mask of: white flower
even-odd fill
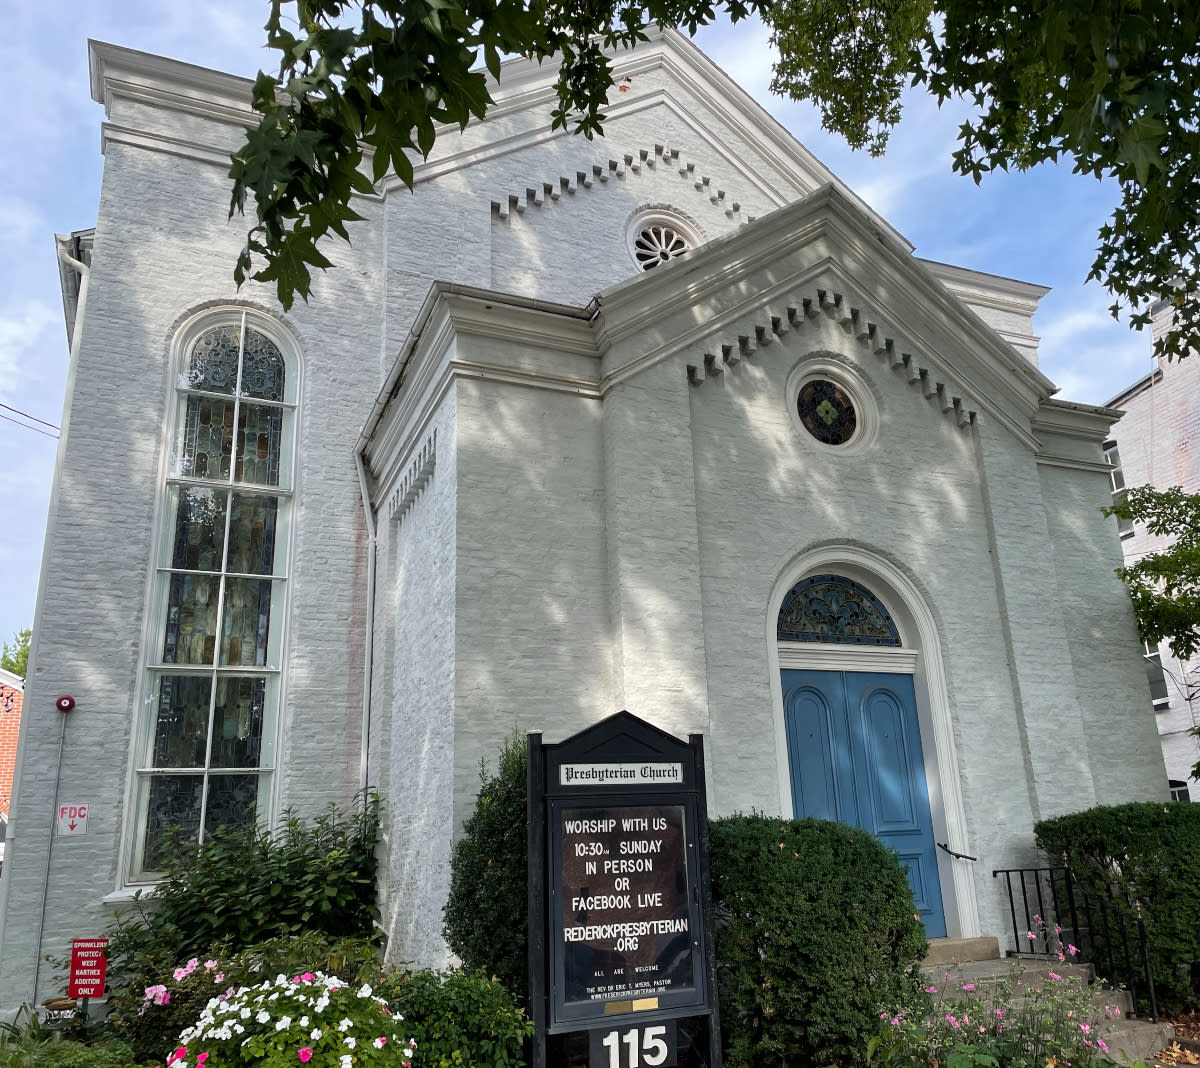
[[[310,1040],[314,1042],[318,1041],[322,1037],[323,1031],[319,1028],[314,1028],[310,1034]]]
[[[242,1007],[240,1010],[240,1017],[243,1019],[248,1019],[251,1015],[251,1009],[248,1007]]]
[[[356,1038],[353,1036],[346,1036],[344,1039],[344,1044],[350,1049],[354,1049],[356,1046]]]
[[[365,998],[370,997],[373,992],[372,987],[368,984],[364,984],[356,995],[360,998]]]
[[[286,1029],[291,1026],[292,1021],[289,1016],[284,1016],[277,1021],[275,1027],[276,1031],[281,1031]]]
[[[378,1049],[382,1049],[386,1043],[386,1039],[381,1035],[373,1040],[372,1044]]]
[[[340,1068],[352,1068],[353,1060],[350,1054],[342,1056],[340,1060]]]
[[[353,1026],[353,1022],[348,1018],[343,1018],[338,1025],[338,1030],[343,1033],[348,1030]]]
[[[308,1028],[310,1021],[308,1016],[304,1015],[299,1019],[298,1023],[299,1027],[303,1029]]]
[[[270,1021],[270,1015],[266,1010],[260,1010],[256,1017],[257,1023],[264,1024]]]

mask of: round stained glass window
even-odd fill
[[[844,445],[852,439],[858,426],[858,418],[855,406],[849,394],[841,387],[828,379],[816,378],[802,384],[797,397],[797,410],[801,423],[808,432],[820,442],[831,445]]]

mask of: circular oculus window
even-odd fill
[[[686,254],[700,243],[700,238],[695,229],[669,212],[652,211],[641,213],[633,219],[628,231],[628,246],[633,259],[642,271],[650,271],[662,264]]]
[[[666,224],[653,224],[642,229],[634,239],[634,257],[643,270],[650,270],[665,262],[681,255],[690,250],[690,243],[678,230]]]
[[[818,377],[805,382],[797,392],[796,407],[801,424],[810,435],[822,443],[835,446],[847,444],[853,439],[859,424],[859,416],[853,400],[847,391],[830,379]]]

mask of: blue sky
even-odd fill
[[[0,4],[0,66],[9,72],[9,103],[0,117],[0,323],[0,418],[0,513],[5,520],[0,542],[0,640],[31,624],[57,443],[41,423],[19,420],[12,408],[54,425],[60,421],[68,359],[53,236],[94,224],[102,162],[99,131],[104,112],[89,96],[86,39],[90,37],[248,76],[271,60],[261,48],[267,5],[254,0],[10,0]],[[1114,188],[1070,173],[1068,167],[1044,167],[1025,175],[992,175],[979,187],[949,171],[956,129],[965,112],[960,108],[939,109],[921,94],[912,95],[886,158],[875,161],[822,132],[814,110],[769,96],[766,32],[758,25],[705,30],[697,39],[702,48],[798,138],[912,242],[920,256],[1052,286],[1034,323],[1041,343],[1041,367],[1059,386],[1065,399],[1101,404],[1150,369],[1150,340],[1109,319],[1107,294],[1095,283],[1085,286],[1099,225],[1116,201]]]

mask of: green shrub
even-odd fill
[[[322,1068],[353,1064],[365,1068],[408,1068],[413,1054],[404,1026],[370,984],[349,984],[343,977],[306,971],[298,976],[277,975],[239,988],[209,1003],[190,1027],[183,1031],[167,1053],[167,1063],[188,1066],[210,1061],[212,1068],[291,1068],[311,1062]]]
[[[792,821],[755,816],[737,816],[710,821],[711,859],[723,1047],[728,1068],[781,1068],[786,1065],[859,1064],[871,1039],[878,1031],[881,1012],[919,1007],[924,1001],[918,964],[927,946],[908,882],[896,855],[867,832],[847,825],[807,819]]]
[[[1130,912],[1139,913],[1146,925],[1151,960],[1159,1000],[1171,1008],[1200,1005],[1200,834],[1200,805],[1174,802],[1144,802],[1102,807],[1039,822],[1034,829],[1039,843],[1052,857],[1069,867],[1085,890]]]
[[[528,996],[527,923],[528,852],[526,822],[526,750],[522,739],[515,731],[501,749],[496,775],[490,776],[484,763],[480,769],[481,786],[473,814],[466,821],[462,838],[456,844],[452,852],[450,892],[444,910],[444,938],[468,970],[481,970],[496,977],[523,1003]]]
[[[1059,975],[1051,971],[1043,979],[1021,979],[1025,969],[1016,961],[1007,976],[981,992],[971,982],[950,990],[947,983],[929,989],[938,995],[938,1008],[927,1014],[899,1012],[887,1015],[879,1034],[868,1046],[868,1063],[886,1068],[927,1068],[931,1065],[954,1065],[958,1068],[1070,1065],[1074,1068],[1111,1064],[1107,1042],[1121,1016],[1117,1005],[1097,1005],[1094,989],[1081,976]]]
[[[330,942],[361,947],[347,952],[362,956],[361,943],[376,938],[376,847],[381,807],[378,795],[364,794],[352,813],[344,816],[333,806],[310,822],[286,812],[272,835],[256,828],[219,831],[198,848],[194,843],[181,843],[176,858],[150,899],[136,898],[132,909],[117,920],[110,934],[110,986],[114,1025],[140,1056],[162,1056],[164,1035],[172,1040],[213,994],[211,976],[225,973],[230,984],[249,980],[234,963],[246,948],[274,940],[270,954],[307,953],[314,947],[291,942],[296,935],[313,939],[327,949]],[[182,982],[174,974],[191,960],[221,962],[222,968],[194,968]],[[172,1001],[147,1007],[146,990],[166,987]],[[301,971],[320,966],[321,959],[295,959],[294,967]]]
[[[167,1049],[174,1048],[181,1032],[194,1023],[210,999],[231,989],[252,985],[279,974],[295,975],[314,970],[341,976],[346,982],[358,983],[379,969],[379,952],[364,939],[332,939],[317,933],[269,939],[232,956],[219,952],[203,961],[194,957],[154,977],[153,983],[137,978],[114,990],[109,1000],[108,1026],[126,1042],[139,1059],[160,1061]]]
[[[102,1040],[93,1031],[89,1036],[95,1044],[68,1039],[63,1033],[43,1024],[27,1006],[23,1006],[12,1022],[0,1023],[0,1068],[134,1068],[135,1062],[131,1048],[118,1040]]]
[[[404,1019],[403,1029],[417,1044],[417,1061],[422,1068],[518,1068],[523,1064],[522,1049],[525,1038],[533,1033],[533,1026],[505,987],[483,972],[423,970],[409,973],[397,973],[381,980],[376,989]]]

